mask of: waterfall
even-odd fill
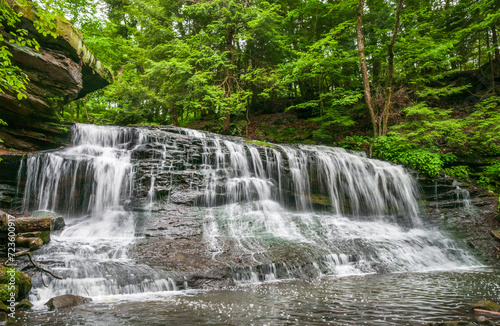
[[[67,227],[36,255],[38,259],[56,262],[52,269],[63,276],[64,280],[51,280],[48,289],[39,289],[38,294],[44,299],[57,294],[70,293],[95,296],[117,294],[174,290],[178,285],[169,277],[180,270],[163,271],[135,263],[129,256],[131,245],[141,237],[140,227],[155,212],[161,212],[172,204],[197,205],[202,233],[193,242],[199,241],[213,260],[229,267],[235,281],[260,281],[307,276],[422,271],[478,265],[478,261],[456,242],[427,223],[419,208],[416,182],[402,166],[367,158],[360,154],[337,148],[301,145],[293,146],[267,144],[263,146],[235,137],[227,137],[176,127],[146,127],[142,128],[104,127],[78,124],[73,127],[73,144],[65,149],[29,155],[26,162],[27,174],[23,210],[50,210],[67,216]]]

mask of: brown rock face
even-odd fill
[[[9,124],[0,128],[0,139],[4,140],[3,147],[24,150],[37,150],[57,147],[66,141],[69,134],[67,125],[61,124],[57,114],[61,106],[107,85],[112,82],[112,74],[95,57],[85,46],[83,42],[83,36],[69,23],[61,19],[57,19],[57,39],[50,36],[45,37],[37,32],[33,24],[38,18],[36,9],[23,7],[11,0],[6,2],[17,11],[23,14],[20,24],[15,28],[23,28],[30,32],[28,36],[37,40],[40,45],[40,50],[36,51],[31,48],[8,43],[10,37],[9,30],[0,29],[12,54],[12,64],[19,66],[28,76],[30,81],[27,87],[27,99],[18,102],[15,94],[0,94],[0,118]]]

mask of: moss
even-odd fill
[[[496,312],[500,311],[500,305],[494,302],[487,300],[481,300],[477,302],[473,304],[472,303],[472,308],[476,308],[490,311],[494,311]]]
[[[266,142],[267,141],[260,141],[250,140],[246,140],[246,143],[250,143],[258,146],[262,146],[274,149],[274,145]]]
[[[0,284],[0,302],[7,303],[7,299],[8,301],[11,297],[12,290],[14,290],[15,295],[14,296],[16,299],[17,300],[19,296],[19,290],[18,286],[14,285],[15,286],[11,286],[8,284]]]
[[[330,205],[330,197],[325,195],[317,194],[310,194],[312,195],[306,198],[310,201],[310,202],[314,204],[325,205]]]
[[[16,305],[16,309],[25,310],[31,309],[33,306],[33,305],[29,300],[25,299],[23,299]]]
[[[10,313],[10,311],[9,306],[8,306],[2,302],[0,302],[0,312],[3,312]]]
[[[21,272],[14,268],[15,272],[14,274],[15,284],[18,289],[18,294],[17,298],[22,299],[26,297],[32,287],[32,283],[30,278],[25,274]],[[11,274],[13,273],[10,273],[11,267],[1,266],[0,276],[3,276],[0,280],[1,285],[8,285],[10,280]]]

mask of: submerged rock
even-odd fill
[[[500,305],[494,302],[487,300],[481,300],[471,305],[472,308],[475,309],[481,309],[489,311],[499,312],[500,310]]]
[[[48,302],[44,304],[51,310],[66,308],[72,307],[87,303],[92,301],[92,299],[91,298],[67,294],[68,295],[63,295],[52,298],[51,298]]]

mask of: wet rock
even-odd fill
[[[484,316],[479,316],[475,318],[477,319],[476,320],[479,324],[480,325],[489,326],[493,326],[498,325],[493,321]]]
[[[474,322],[464,321],[442,321],[444,322],[432,323],[428,325],[430,326],[477,326]]]
[[[20,300],[24,299],[28,294],[32,287],[32,283],[30,278],[25,274],[21,272],[16,269],[10,267],[0,266],[0,286],[10,285],[8,284],[14,283],[17,288],[18,293],[16,299]],[[4,287],[0,292],[4,291],[10,290]]]
[[[25,299],[22,299],[16,306],[16,310],[30,310],[33,306],[33,305],[29,300]]]
[[[19,289],[18,287],[14,285],[4,284],[0,284],[0,302],[7,303],[7,300],[11,300],[13,296],[16,300],[18,297]]]
[[[59,309],[72,307],[84,304],[92,301],[92,299],[87,297],[83,297],[69,294],[65,295],[63,295],[52,298],[47,302],[45,304],[50,310],[54,310]]]
[[[44,217],[48,216],[52,217],[52,231],[61,230],[65,227],[65,224],[64,217],[57,214],[53,212],[47,211],[35,211],[37,212],[33,212],[29,215],[32,217]],[[46,243],[45,240],[44,243]]]
[[[500,221],[495,215],[498,205],[498,197],[494,196],[486,190],[481,188],[474,184],[463,182],[458,182],[451,177],[440,175],[433,180],[421,175],[415,175],[422,190],[422,198],[426,200],[424,203],[428,218],[432,223],[436,223],[441,227],[450,231],[460,238],[471,248],[475,249],[477,255],[482,257],[486,263],[497,264],[500,262],[498,252],[495,248],[499,244],[492,235],[491,230],[500,230]]]
[[[475,309],[482,309],[484,310],[497,312],[500,311],[500,305],[494,302],[487,300],[481,300],[471,305],[472,308]]]
[[[56,231],[64,229],[65,225],[66,227],[65,222],[63,216],[58,216],[54,218],[53,223],[53,230]]]
[[[10,311],[9,306],[8,306],[2,302],[0,300],[0,312],[2,312],[9,313]]]

